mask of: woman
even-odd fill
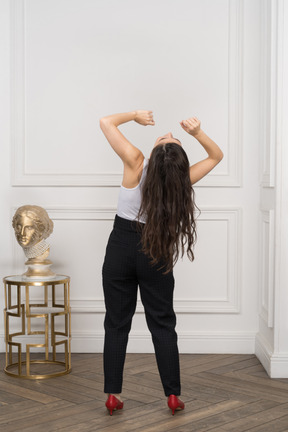
[[[160,376],[169,407],[172,411],[184,409],[184,404],[180,398],[180,378],[175,315],[173,308],[173,292],[174,286],[173,267],[179,256],[183,256],[185,249],[191,261],[195,258],[192,249],[196,239],[194,213],[195,207],[193,185],[214,168],[223,157],[222,150],[200,129],[200,122],[195,116],[180,123],[184,131],[196,138],[208,154],[207,158],[189,167],[188,159],[180,141],[168,133],[160,137],[156,141],[149,160],[145,159],[143,153],[136,147],[119,131],[118,126],[131,120],[145,126],[155,124],[152,111],[140,110],[103,117],[100,121],[100,127],[113,149],[123,161],[124,167],[123,178],[113,230],[109,238],[103,268],[103,282],[106,310],[105,322],[104,365],[105,386],[104,391],[108,395],[106,406],[110,413],[123,407],[121,396],[124,364],[129,331],[136,306],[138,284],[148,326],[152,336]]]

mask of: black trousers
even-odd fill
[[[163,276],[163,270],[159,270],[157,266],[151,266],[150,260],[141,250],[141,234],[136,227],[136,223],[122,218],[116,215],[113,230],[110,235],[103,267],[103,282],[106,310],[104,325],[105,331],[104,354],[104,372],[105,378],[104,393],[121,393],[122,389],[123,373],[128,337],[132,320],[136,308],[138,285],[140,290],[141,298],[144,307],[147,324],[152,336],[158,368],[166,397],[171,394],[180,395],[180,382],[179,357],[177,343],[177,335],[175,331],[176,317],[173,308],[173,300],[174,280],[173,271]]]

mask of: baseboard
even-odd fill
[[[255,352],[255,332],[178,332],[178,344],[180,353],[197,353],[216,354],[214,353],[225,354],[229,353],[236,354],[250,354]],[[71,352],[84,353],[102,352],[103,348],[104,332],[84,332],[76,332],[72,333]],[[127,351],[131,353],[154,353],[150,332],[144,332],[131,331]],[[5,352],[4,336],[2,333],[1,338],[0,351]]]
[[[259,360],[262,364],[270,378],[288,378],[288,352],[278,353],[273,353],[273,349],[267,340],[262,335],[258,333],[255,339],[255,354]]]
[[[178,335],[179,345],[179,351],[183,353],[228,354],[226,353],[237,354],[254,354],[255,350],[255,332],[240,332],[234,331],[228,332],[212,332],[204,331],[202,332],[193,332],[181,333]]]
[[[255,340],[255,354],[265,369],[268,375],[271,376],[271,364],[272,352],[272,348],[268,342],[261,334],[257,333]]]
[[[178,343],[180,353],[184,353],[191,354],[195,353],[216,354],[255,354],[271,378],[288,378],[288,352],[275,354],[267,340],[262,335],[251,332],[189,332],[185,333],[178,333]],[[72,342],[71,347],[72,353],[101,353],[103,350],[103,344],[104,336],[103,332],[75,332],[72,336]],[[154,351],[150,334],[147,332],[134,332],[130,334],[127,352],[132,353],[153,353]],[[0,334],[0,352],[5,352],[4,334]]]

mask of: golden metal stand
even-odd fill
[[[5,373],[11,376],[28,379],[44,379],[68,374],[71,370],[71,319],[70,296],[70,277],[58,275],[52,280],[28,280],[20,276],[8,276],[3,279],[5,292],[5,307],[4,311],[5,329],[6,355],[6,365],[4,369]],[[34,348],[41,348],[44,352],[44,359],[39,358],[31,360],[30,355],[30,350]],[[37,303],[30,303],[31,291],[31,287],[39,287],[39,294],[37,293]],[[31,326],[40,322],[35,320],[40,318],[44,319],[44,330],[36,330],[32,331]],[[45,371],[45,364],[56,365],[62,370],[53,373]],[[60,330],[56,330],[56,317],[63,316],[64,322]],[[56,351],[59,345],[64,345],[64,362],[56,359],[63,354]],[[22,360],[22,342],[26,338],[26,360]],[[35,364],[40,365],[42,374],[35,373],[31,373],[31,369]],[[13,361],[13,347],[16,347],[17,355],[17,362]],[[30,343],[32,338],[38,338],[43,339],[34,343]],[[38,300],[42,293],[43,299],[40,304]],[[10,333],[10,327],[13,327],[12,333]],[[15,325],[19,326],[15,332]],[[50,341],[50,352],[49,354],[49,339]],[[38,352],[36,356],[41,356]],[[61,300],[58,299],[61,294]],[[21,298],[25,301],[22,303]]]

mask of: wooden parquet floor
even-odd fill
[[[25,432],[86,432],[90,431],[105,432],[166,432],[170,431],[189,432],[197,431],[230,432],[252,431],[257,432],[273,432],[288,431],[288,379],[270,379],[257,359],[254,355],[215,355],[211,354],[181,355],[182,398],[186,404],[185,411],[177,412],[173,418],[166,403],[153,354],[127,354],[123,392],[124,408],[110,416],[104,405],[105,397],[102,391],[103,385],[102,354],[72,354],[72,374],[52,379],[32,381],[9,377],[2,371],[4,363],[4,354],[0,354],[1,365],[0,380],[0,430],[4,432],[20,431]]]

